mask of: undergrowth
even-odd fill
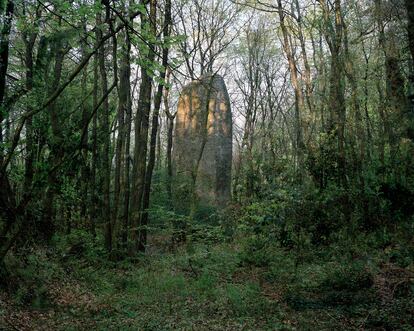
[[[355,236],[352,240],[323,247],[311,246],[298,252],[296,248],[288,248],[259,234],[235,236],[234,241],[192,241],[171,251],[153,251],[150,255],[132,256],[120,261],[111,261],[94,238],[82,231],[76,231],[69,236],[55,237],[54,249],[33,248],[8,257],[7,264],[14,285],[1,295],[2,328],[12,329],[12,325],[20,330],[81,330],[85,329],[114,330],[330,330],[374,329],[379,330],[410,330],[414,324],[413,277],[413,248],[411,244],[392,237],[391,242],[401,243],[384,247],[380,244],[372,245],[372,241],[378,242],[377,234]],[[215,233],[222,231],[216,227]]]

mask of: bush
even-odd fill
[[[240,252],[240,259],[242,263],[253,265],[259,267],[267,267],[272,259],[271,257],[274,250],[270,242],[267,238],[263,236],[253,235],[248,239],[244,245],[244,249]]]
[[[6,289],[14,298],[17,303],[24,305],[30,305],[36,308],[44,308],[51,304],[48,292],[48,287],[59,274],[60,270],[57,266],[47,255],[46,251],[33,248],[29,250],[23,251],[18,255],[9,254],[6,261],[6,266],[9,271],[6,285]]]
[[[370,288],[373,284],[373,278],[372,274],[368,271],[365,265],[361,262],[356,262],[348,264],[347,263],[336,268],[329,270],[324,281],[322,283],[320,287],[322,289],[331,289],[339,291],[345,290],[346,291],[358,291],[362,289]]]
[[[260,288],[257,284],[249,283],[245,285],[238,285],[230,284],[226,286],[226,296],[231,309],[238,316],[249,316],[258,314],[262,314],[266,308],[266,303],[264,299],[261,295]]]

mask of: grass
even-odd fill
[[[16,289],[13,296],[2,294],[0,309],[0,328],[20,330],[334,330],[359,330],[364,329],[387,330],[412,330],[414,312],[412,262],[402,268],[391,258],[400,251],[398,247],[391,251],[374,249],[359,256],[337,256],[341,249],[324,248],[324,255],[315,250],[303,255],[299,264],[295,254],[274,246],[266,266],[256,265],[248,258],[243,240],[230,243],[194,243],[171,252],[154,250],[150,255],[131,258],[117,263],[106,260],[100,247],[87,238],[82,238],[88,248],[74,256],[66,253],[73,242],[58,242],[56,251],[48,253],[40,249],[29,252],[24,265],[14,264],[15,276],[25,280],[20,288]],[[8,262],[21,261],[21,257],[11,256]],[[401,261],[408,260],[405,254]]]

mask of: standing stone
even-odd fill
[[[195,191],[200,204],[221,207],[225,207],[231,198],[232,137],[232,119],[229,96],[223,78],[218,75],[203,75],[199,80],[192,82],[184,87],[179,99],[176,120],[173,150],[173,164],[177,187],[189,185],[196,179]]]

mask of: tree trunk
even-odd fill
[[[39,228],[45,240],[49,241],[54,233],[55,229],[54,223],[55,205],[55,197],[58,192],[59,176],[57,169],[64,155],[64,139],[62,129],[61,120],[59,117],[59,112],[56,105],[56,101],[49,103],[48,110],[50,122],[52,131],[50,156],[49,160],[50,168],[48,175],[48,185],[43,203],[43,215],[41,219]],[[55,41],[52,46],[55,59],[54,67],[53,80],[51,85],[49,88],[49,95],[53,94],[56,86],[59,86],[61,78],[62,69],[65,52],[62,41]]]
[[[88,75],[87,70],[88,66],[86,65],[83,70],[81,79],[82,97],[83,102],[82,107],[81,128],[85,133],[82,137],[81,145],[82,153],[81,177],[80,182],[81,180],[81,210],[80,215],[83,221],[87,217],[88,193],[88,187],[90,183],[90,170],[88,164],[88,134],[89,118],[88,105],[86,101],[87,97],[87,81]],[[82,57],[84,58],[87,53],[87,44],[86,40],[87,36],[86,25],[87,24],[83,23],[83,39],[81,43]],[[87,225],[91,222],[86,221]]]
[[[162,116],[159,116],[159,128],[157,133],[156,144],[157,148],[156,157],[156,169],[158,172],[161,168],[162,164],[162,158],[161,137],[161,133],[163,125]]]
[[[101,132],[99,142],[102,143],[102,150],[100,154],[101,168],[100,176],[102,187],[103,200],[102,201],[102,216],[105,229],[105,246],[108,252],[112,250],[112,226],[110,210],[110,152],[109,102],[107,96],[103,102],[100,129]],[[107,73],[105,63],[105,46],[103,45],[98,52],[98,63],[101,80],[101,95],[103,96],[107,95],[108,91]],[[102,30],[98,27],[96,30],[96,37],[98,44],[102,39]],[[102,23],[101,13],[97,13],[96,18],[97,24],[99,27]]]
[[[405,4],[407,12],[408,22],[407,26],[408,36],[409,46],[412,59],[414,62],[414,0],[405,0]]]
[[[305,88],[306,102],[310,112],[312,115],[312,120],[314,120],[313,114],[314,112],[314,107],[312,99],[312,90],[311,73],[310,66],[308,60],[305,42],[305,39],[303,33],[303,28],[302,17],[300,9],[299,1],[295,0],[295,4],[297,13],[298,31],[298,35],[301,49],[304,68],[305,84]]]
[[[333,150],[336,156],[337,169],[334,175],[337,180],[339,185],[346,187],[347,185],[345,147],[345,122],[346,116],[344,66],[343,44],[343,27],[341,7],[341,0],[335,0],[333,4],[333,11],[335,18],[333,24],[329,16],[330,12],[328,8],[325,0],[320,1],[324,15],[325,22],[325,38],[330,50],[331,58],[329,82],[330,86],[329,93],[330,119],[329,117],[328,131],[330,144],[329,148]]]
[[[167,85],[164,90],[164,110],[166,114],[167,118],[167,143],[166,156],[167,172],[166,187],[168,199],[169,203],[172,204],[172,178],[173,174],[172,167],[172,146],[173,142],[174,120],[177,113],[171,114],[169,107],[169,91],[170,89],[168,85],[169,83],[169,79],[171,72],[168,68],[167,73],[166,79]]]
[[[137,113],[135,121],[135,140],[134,155],[133,178],[132,206],[131,215],[131,238],[134,242],[137,250],[142,252],[145,251],[146,237],[146,228],[140,224],[142,208],[142,199],[144,191],[147,154],[148,131],[149,125],[149,118],[151,106],[152,82],[152,77],[148,72],[148,68],[141,66],[141,81],[138,104]],[[142,16],[141,29],[146,30],[149,23],[149,33],[155,35],[156,21],[156,0],[150,0],[150,11],[148,17]],[[155,54],[151,46],[148,50],[148,54],[147,61],[150,63],[154,62]]]
[[[26,148],[25,167],[25,171],[24,192],[29,192],[31,189],[32,182],[34,174],[34,170],[33,166],[34,160],[34,143],[33,139],[32,116],[26,120]],[[25,81],[26,88],[29,92],[33,87],[34,69],[33,52],[34,44],[36,39],[37,33],[32,33],[28,35],[24,34],[25,52],[26,76],[26,83]],[[27,111],[30,112],[32,108],[29,104]]]
[[[90,198],[89,221],[89,225],[91,234],[95,237],[96,235],[96,229],[97,209],[99,204],[99,200],[97,195],[96,180],[96,171],[98,167],[99,160],[98,159],[98,139],[97,135],[98,127],[97,115],[96,112],[93,116],[92,125],[92,144],[91,148],[92,156],[91,164],[90,183]],[[98,106],[98,85],[99,81],[98,70],[98,57],[96,54],[94,57],[93,70],[93,109],[96,109]]]
[[[122,54],[120,62],[119,79],[119,97],[118,112],[117,116],[118,120],[118,133],[116,149],[115,187],[114,208],[114,216],[117,220],[115,230],[115,236],[118,237],[119,229],[122,228],[122,237],[125,236],[125,226],[127,225],[128,213],[128,206],[125,205],[125,194],[126,188],[129,184],[129,169],[126,175],[126,167],[129,167],[128,162],[128,155],[129,153],[126,148],[130,149],[126,145],[128,126],[130,126],[130,87],[130,43],[127,33],[123,33],[123,37]],[[126,244],[125,238],[123,238],[121,243]]]
[[[291,44],[289,41],[289,34],[287,28],[285,24],[285,15],[283,10],[282,1],[278,0],[278,10],[281,28],[283,36],[283,48],[285,53],[288,60],[290,76],[291,76],[291,82],[294,89],[295,97],[295,122],[296,138],[295,145],[297,165],[296,168],[297,179],[300,181],[302,180],[303,164],[303,159],[305,148],[303,139],[302,128],[302,123],[301,118],[304,108],[304,100],[302,91],[298,77],[297,72],[297,67],[295,59],[292,53]]]
[[[14,3],[12,0],[8,0],[6,6],[6,10],[4,18],[4,21],[1,33],[0,48],[0,107],[3,108],[3,105],[6,87],[6,76],[8,67],[9,55],[9,37],[11,28],[12,18],[14,10]],[[4,118],[3,113],[5,113],[5,110],[1,109],[0,114],[0,164],[3,160],[3,130],[2,126]]]
[[[162,54],[162,66],[164,70],[161,71],[160,76],[161,83],[159,83],[156,95],[155,94],[154,105],[150,142],[150,146],[149,159],[146,171],[145,185],[144,189],[142,211],[140,223],[142,227],[146,227],[148,222],[148,212],[147,210],[149,206],[152,175],[155,164],[156,150],[157,137],[159,118],[159,114],[163,93],[163,89],[165,82],[166,72],[168,64],[168,59],[169,47],[164,46]],[[164,40],[168,40],[170,33],[170,27],[172,23],[171,12],[171,0],[166,0],[165,7],[165,14],[163,28],[163,34]],[[146,233],[143,233],[142,237],[144,248],[146,243]]]
[[[405,0],[406,7],[407,11],[408,21],[407,27],[408,33],[409,45],[412,61],[412,65],[410,75],[410,93],[408,97],[409,98],[408,121],[408,133],[407,131],[408,137],[412,140],[414,140],[414,68],[413,70],[414,62],[414,0]]]

